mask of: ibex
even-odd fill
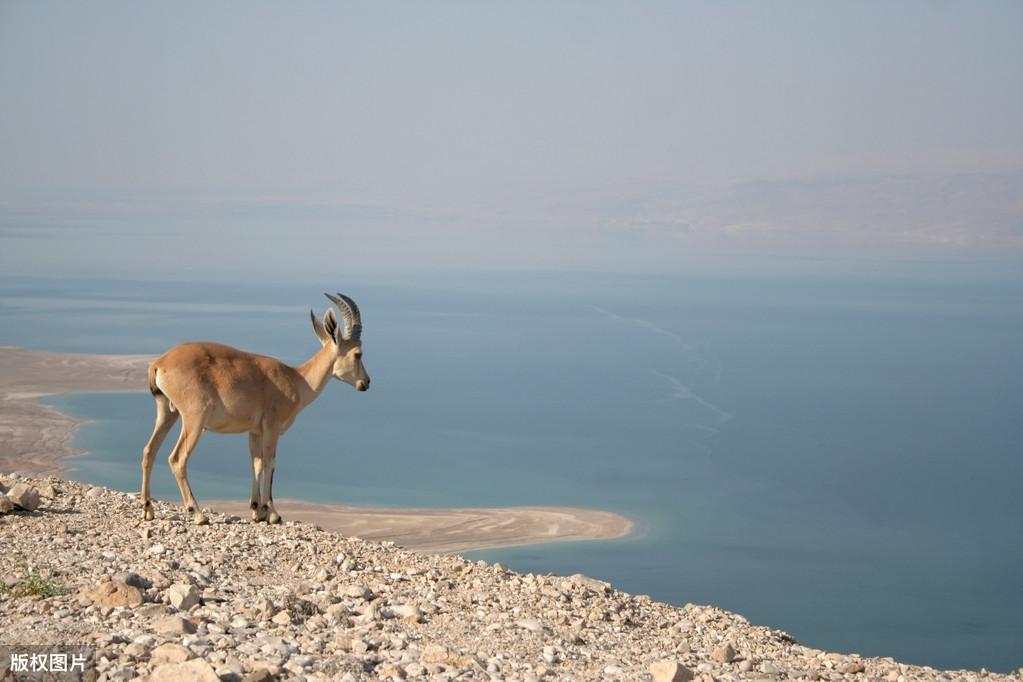
[[[281,518],[273,506],[272,491],[277,442],[302,409],[318,397],[332,376],[362,391],[368,390],[371,381],[363,365],[361,337],[362,327],[360,310],[352,299],[340,293],[326,296],[338,307],[344,320],[343,330],[332,308],[327,310],[322,322],[310,311],[313,329],[323,347],[307,361],[296,368],[270,357],[248,353],[220,344],[199,342],[185,343],[172,348],[148,367],[148,385],[157,405],[154,430],[143,450],[141,499],[145,521],[155,516],[150,495],[150,477],[155,456],[179,414],[182,418],[181,434],[168,459],[186,509],[199,526],[208,522],[190,488],[186,474],[188,460],[203,432],[248,433],[253,479],[250,505],[254,522],[281,523]]]

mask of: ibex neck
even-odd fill
[[[308,404],[317,398],[332,376],[333,365],[335,358],[334,350],[329,343],[307,361],[295,368],[304,380],[309,393],[303,392],[304,403]]]

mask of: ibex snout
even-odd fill
[[[361,392],[365,392],[369,389],[370,379],[366,378],[367,379],[357,381],[356,386],[357,390]]]

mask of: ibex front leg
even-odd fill
[[[141,500],[144,512],[144,519],[148,521],[153,520],[154,512],[150,494],[150,484],[152,469],[156,456],[167,434],[178,418],[178,414],[170,409],[169,400],[161,394],[155,396],[156,410],[156,419],[152,435],[143,450]]]
[[[252,521],[256,523],[264,521],[267,515],[267,509],[261,505],[260,488],[264,471],[263,460],[263,435],[249,432],[249,445],[253,480],[250,501],[250,507],[252,514]]]
[[[272,488],[275,465],[276,450],[279,434],[272,433],[264,433],[263,440],[263,455],[262,459],[263,471],[263,491],[261,512],[266,514],[267,522],[273,524],[281,523],[282,519],[274,507],[272,495]]]

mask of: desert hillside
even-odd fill
[[[783,632],[749,624],[742,616],[710,606],[670,606],[587,577],[522,574],[449,555],[429,555],[340,535],[307,524],[255,525],[243,518],[214,513],[209,526],[190,526],[179,507],[158,502],[156,521],[143,524],[137,497],[58,478],[34,479],[5,476],[0,501],[0,648],[13,654],[49,643],[58,653],[71,644],[90,646],[84,679],[115,680],[368,680],[430,679],[435,680],[727,680],[738,679],[969,680],[1000,677],[983,672],[945,672],[850,654],[830,653],[802,646]]]

